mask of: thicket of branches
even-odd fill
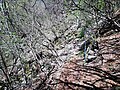
[[[115,29],[114,31],[118,32],[120,27],[118,22],[120,22],[114,12],[119,9],[119,0],[1,0],[0,3],[0,90],[13,90],[31,88],[37,90],[52,90],[52,87],[50,85],[52,78],[52,76],[57,70],[69,57],[69,55],[65,58],[60,57],[62,56],[58,51],[65,48],[66,44],[70,43],[73,40],[77,38],[80,40],[84,37],[84,31],[91,31],[90,34],[95,38],[100,35],[102,35],[110,29]],[[93,33],[94,29],[96,31]],[[103,31],[101,30],[106,29]]]

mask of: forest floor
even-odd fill
[[[116,34],[115,34],[105,37],[98,38],[97,40],[99,43],[100,51],[99,49],[100,56],[95,60],[85,65],[84,66],[83,58],[78,56],[75,56],[69,60],[69,61],[64,64],[61,70],[59,77],[57,75],[56,79],[61,83],[56,87],[58,88],[57,90],[85,90],[89,88],[93,88],[93,90],[120,90],[120,33]]]

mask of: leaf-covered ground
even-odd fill
[[[119,90],[120,88],[120,34],[118,33],[119,34],[114,34],[106,37],[102,37],[98,39],[100,49],[99,52],[101,56],[97,56],[99,57],[95,60],[87,64],[83,65],[83,58],[78,56],[73,56],[73,58],[63,65],[62,70],[59,71],[59,75],[56,75],[55,79],[56,79],[59,84],[57,84],[57,90],[92,90]]]

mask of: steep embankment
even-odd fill
[[[97,39],[99,43],[100,50],[99,52],[101,56],[98,56],[97,60],[94,61],[86,65],[83,65],[83,59],[80,57],[74,56],[76,57],[70,58],[72,59],[68,61],[70,62],[65,63],[62,69],[59,78],[57,75],[56,80],[57,78],[57,82],[61,83],[57,85],[57,90],[87,90],[91,89],[98,90],[107,90],[113,88],[119,88],[116,86],[119,86],[120,88],[120,33],[112,35],[105,37],[104,37]]]

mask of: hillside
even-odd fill
[[[119,90],[120,88],[120,34],[118,33],[119,34],[114,34],[106,37],[102,37],[96,40],[100,41],[99,42],[100,51],[98,52],[102,55],[102,59],[100,56],[98,59],[91,62],[86,65],[83,66],[83,59],[80,57],[74,56],[76,57],[71,58],[71,60],[69,62],[65,63],[61,71],[61,73],[59,77],[56,77],[56,78],[60,84],[58,84],[58,90],[92,90]]]

